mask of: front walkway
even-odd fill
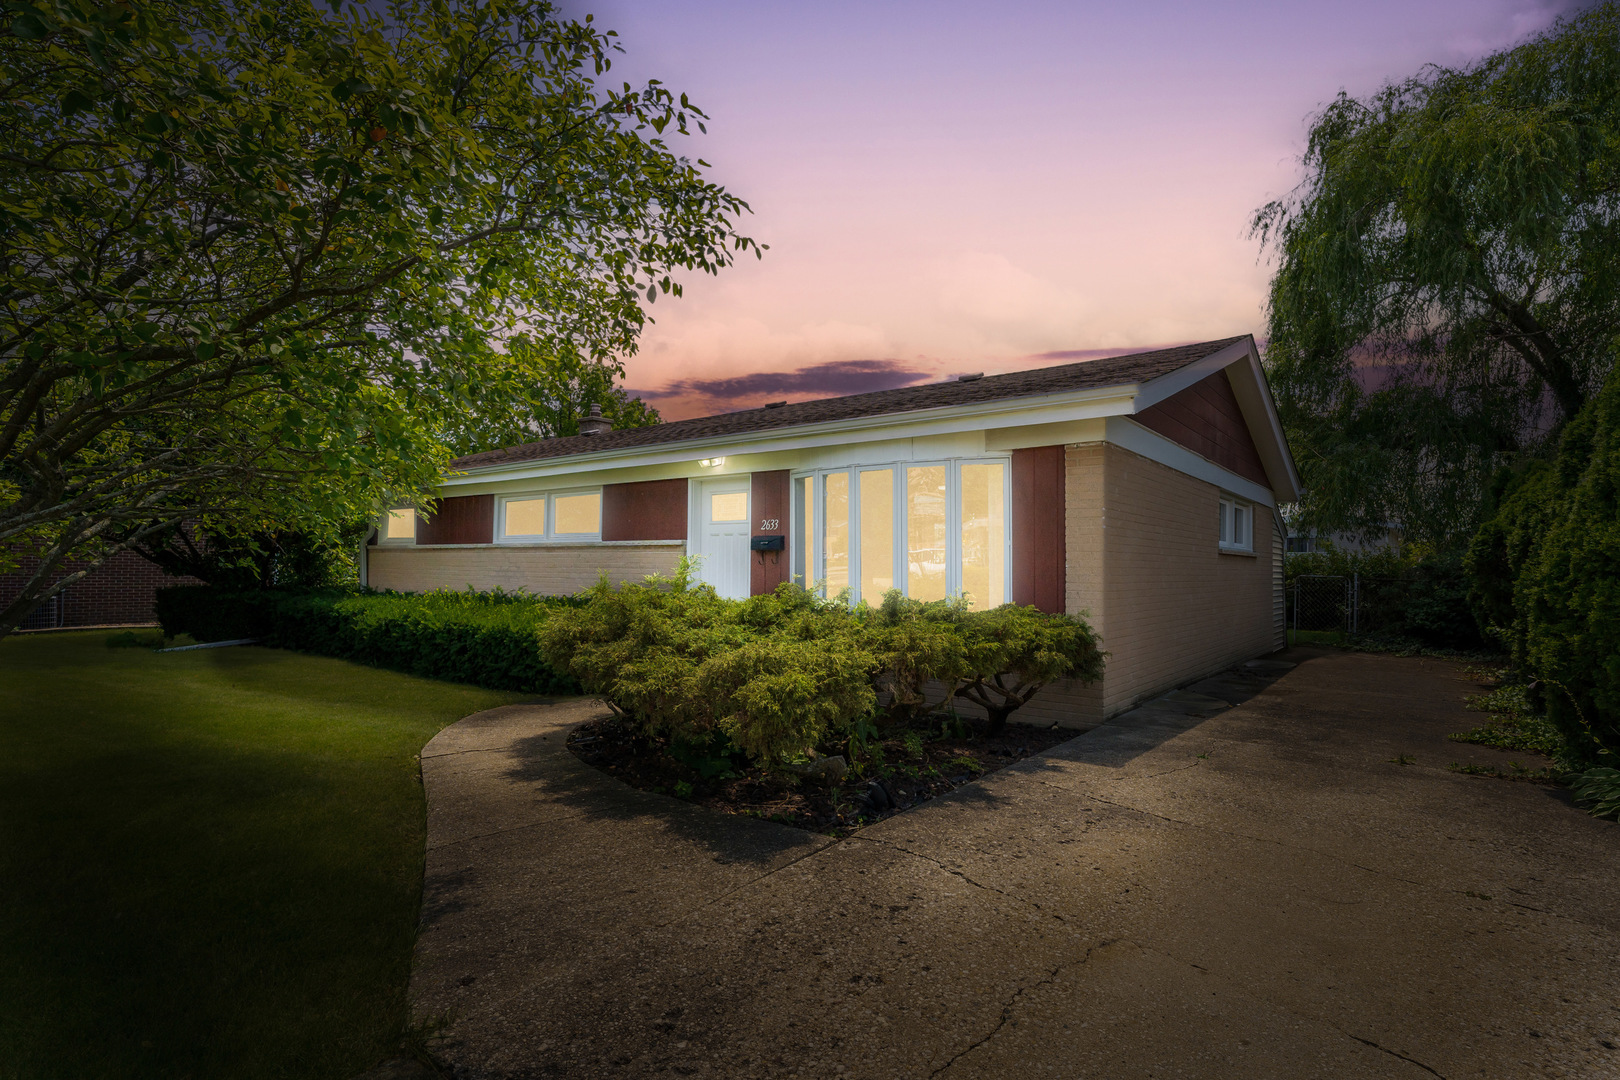
[[[838,841],[634,791],[578,762],[563,744],[569,726],[599,714],[590,702],[511,707],[469,717],[441,733],[422,753],[430,811],[426,901],[412,992],[417,1015],[449,1017],[451,1039],[440,1051],[459,1078],[700,1076],[833,1078],[1170,1077],[1612,1077],[1620,1075],[1620,827],[1584,816],[1546,788],[1454,774],[1447,761],[1503,762],[1503,755],[1443,739],[1480,719],[1459,707],[1470,686],[1455,665],[1333,652],[1306,661],[1245,703],[1202,720],[1220,704],[1197,696],[1133,713],[947,797]]]

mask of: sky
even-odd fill
[[[749,256],[716,276],[690,275],[681,298],[655,304],[638,353],[626,360],[626,385],[671,419],[926,382],[974,371],[999,372],[1262,331],[1269,264],[1249,228],[1255,209],[1295,188],[1310,117],[1342,90],[1362,97],[1429,64],[1462,65],[1539,32],[1574,5],[1556,0],[1372,0],[1173,4],[1154,0],[980,3],[570,0],[564,10],[616,31],[625,50],[609,77],[637,84],[656,77],[709,113],[708,134],[673,141],[677,152],[712,163],[708,176],[751,203],[740,230],[771,246],[761,261]]]

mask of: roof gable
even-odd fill
[[[1226,370],[1222,369],[1135,415],[1136,421],[1242,477],[1266,486],[1271,486],[1265,467]]]

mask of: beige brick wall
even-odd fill
[[[373,588],[420,593],[437,589],[523,590],[536,595],[570,595],[593,585],[603,572],[615,584],[625,580],[637,580],[651,573],[671,573],[684,552],[684,545],[595,544],[572,546],[390,547],[378,544],[369,550],[368,584]]]
[[[1110,656],[1101,691],[1101,712],[1111,716],[1167,689],[1273,649],[1273,547],[1265,508],[1259,508],[1257,556],[1220,553],[1217,542],[1219,492],[1216,487],[1108,443],[1072,448],[1068,457],[1068,515],[1069,611],[1088,608]]]

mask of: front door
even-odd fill
[[[700,486],[698,511],[699,527],[698,578],[711,585],[720,596],[735,599],[746,599],[750,594],[750,514],[749,477],[706,480]]]

